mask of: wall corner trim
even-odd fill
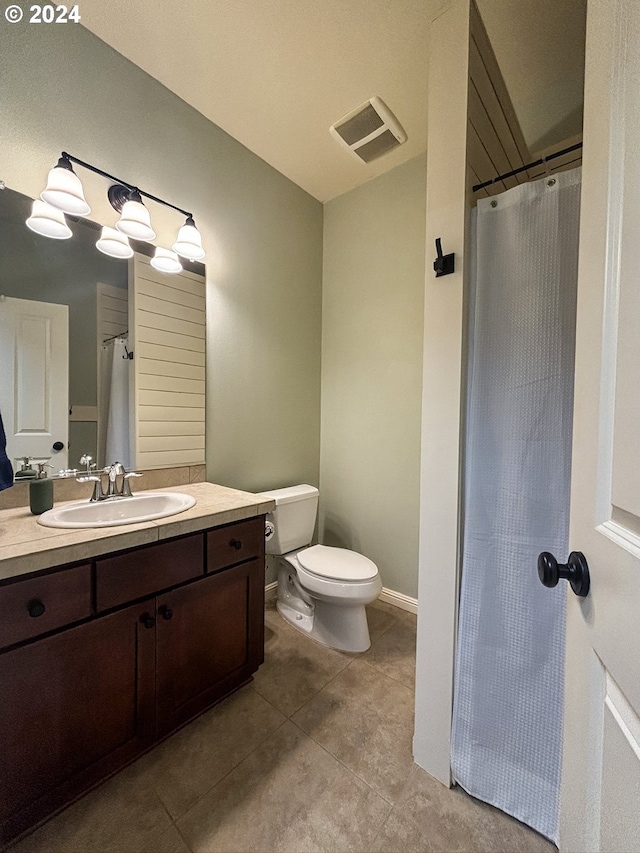
[[[379,596],[379,600],[411,613],[417,615],[418,611],[418,599],[387,588],[383,588]]]

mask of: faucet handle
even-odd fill
[[[79,460],[79,464],[86,466],[86,475],[91,474],[92,470],[96,468],[96,463],[93,463],[93,457],[88,454],[84,454]]]
[[[76,482],[80,483],[93,482],[94,485],[92,497],[90,498],[90,502],[94,502],[102,500],[104,496],[102,485],[101,476],[92,473],[91,473],[76,477]]]
[[[143,476],[143,474],[135,472],[129,472],[124,474],[123,480],[122,493],[123,497],[132,497],[130,478],[138,478]]]
[[[77,477],[78,473],[78,470],[69,468],[70,469],[60,469],[56,476],[61,479],[73,477]]]

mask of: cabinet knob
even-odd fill
[[[150,629],[154,627],[156,622],[155,618],[148,613],[144,613],[140,618],[140,622],[143,624],[146,629]]]
[[[36,599],[31,601],[27,604],[28,612],[31,618],[35,618],[39,617],[44,614],[46,608],[44,604],[41,600]]]
[[[236,539],[232,539],[230,543],[231,547],[236,548],[234,549],[239,550],[242,548],[242,544],[241,540]]]
[[[173,612],[170,608],[166,606],[162,606],[160,609],[160,614],[165,621],[169,621],[173,616]]]

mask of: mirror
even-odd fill
[[[6,188],[0,192],[0,363],[0,405],[7,434],[7,452],[12,462],[25,455],[48,460],[56,472],[64,468],[80,468],[80,458],[88,453],[100,467],[113,460],[106,456],[104,387],[100,391],[100,375],[104,386],[105,339],[112,337],[127,353],[127,295],[133,263],[103,255],[95,246],[101,227],[89,220],[66,217],[74,236],[66,240],[53,240],[30,231],[24,224],[31,212],[32,199]],[[20,326],[21,341],[27,339],[36,347],[36,355],[18,358],[9,323]],[[133,249],[148,256],[155,247],[132,241]],[[184,263],[185,268],[203,276],[204,265]],[[45,351],[56,351],[58,360],[44,365]],[[40,432],[40,446],[29,443]],[[55,427],[54,408],[59,426]],[[14,423],[7,423],[9,412]]]

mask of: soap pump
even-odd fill
[[[38,469],[35,479],[31,480],[29,486],[30,508],[32,514],[39,515],[53,507],[53,495],[54,489],[52,480],[48,478],[46,468],[53,468],[45,462],[40,462],[36,464]]]
[[[31,465],[32,457],[25,456],[20,459],[20,467],[15,474],[15,479],[35,479],[36,475],[36,471]]]

